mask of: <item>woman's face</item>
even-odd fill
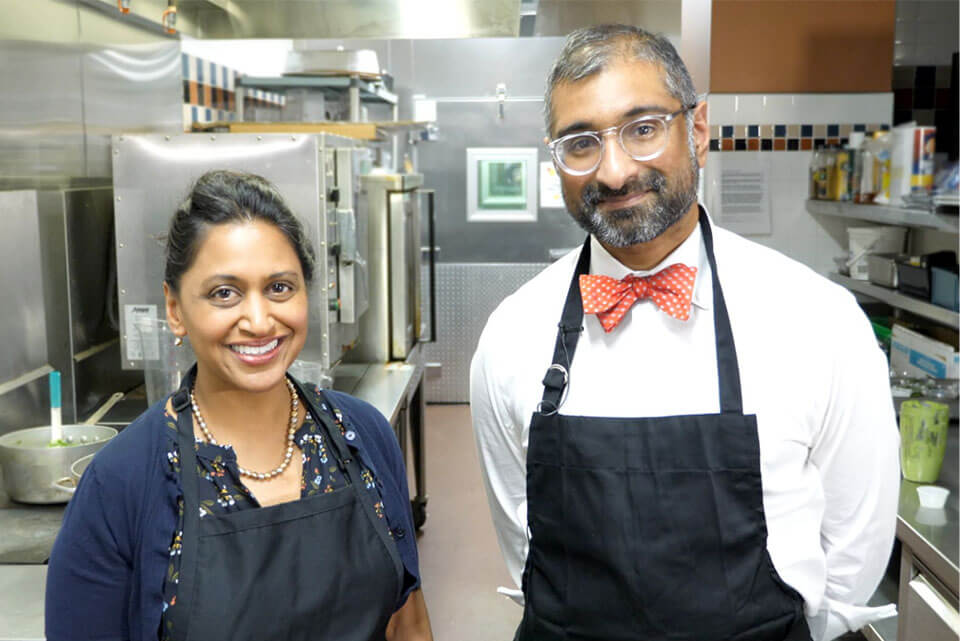
[[[175,335],[188,337],[198,360],[199,371],[204,383],[221,390],[237,389],[255,392],[266,391],[281,383],[285,373],[304,345],[308,326],[308,299],[302,268],[291,242],[278,228],[268,222],[258,221],[210,226],[202,238],[193,264],[182,276],[179,293],[175,293],[164,283],[168,322]]]

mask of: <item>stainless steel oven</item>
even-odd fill
[[[360,334],[357,348],[350,353],[349,360],[357,362],[382,362],[406,359],[421,338],[421,287],[420,282],[421,260],[421,208],[423,176],[419,174],[370,174],[361,177],[361,199],[365,201],[368,212],[368,226],[370,293],[370,311],[361,319]],[[432,227],[432,195],[428,194],[427,224]]]

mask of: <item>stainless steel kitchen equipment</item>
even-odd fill
[[[327,134],[298,135],[278,134],[186,134],[174,136],[148,135],[114,136],[113,149],[117,255],[123,362],[125,368],[141,368],[158,353],[158,346],[142,340],[135,330],[139,318],[158,319],[164,318],[162,293],[164,237],[172,214],[193,183],[206,170],[225,169],[255,173],[272,182],[301,221],[317,255],[316,279],[310,293],[310,328],[301,358],[318,364],[328,372],[356,342],[365,305],[366,223],[363,209],[355,199],[355,174],[363,170],[369,149],[360,141]]]
[[[68,502],[72,494],[56,486],[55,481],[71,474],[71,465],[80,458],[96,452],[118,433],[115,428],[103,426],[85,425],[66,425],[62,426],[64,439],[72,441],[70,445],[50,446],[51,428],[47,426],[22,429],[0,436],[0,465],[3,471],[4,486],[11,499],[19,502],[43,504]]]
[[[368,209],[370,263],[369,268],[371,304],[369,314],[361,321],[359,347],[348,357],[350,362],[386,362],[406,359],[421,337],[421,303],[420,280],[421,258],[421,211],[419,190],[424,181],[421,174],[370,174],[361,177],[361,198],[366,200]],[[427,222],[432,228],[433,212],[433,197],[429,193]]]
[[[46,312],[50,366],[63,374],[65,420],[78,422],[117,391],[127,391],[142,384],[142,376],[137,372],[124,371],[120,364],[119,330],[116,305],[117,273],[113,238],[114,234],[113,190],[107,182],[98,187],[69,188],[37,191],[41,238],[41,250],[45,264]]]

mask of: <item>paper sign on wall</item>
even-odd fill
[[[711,208],[711,212],[721,226],[732,231],[743,234],[771,234],[771,220],[768,166],[755,155],[742,153],[736,154],[724,154],[719,172],[719,178],[712,181],[714,189]]]
[[[560,178],[553,163],[549,161],[540,163],[540,208],[564,208],[565,206],[563,199]]]
[[[134,361],[159,359],[159,335],[156,305],[124,305],[124,318],[126,353],[128,360]]]

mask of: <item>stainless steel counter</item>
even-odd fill
[[[951,490],[944,509],[929,509],[920,506],[916,488],[923,484],[901,479],[896,538],[944,582],[956,594],[958,590],[958,562],[960,555],[960,527],[958,473],[960,466],[960,436],[956,425],[952,425],[949,430],[943,467],[936,484]],[[872,641],[896,641],[898,637],[898,619],[894,617],[880,621],[864,629],[865,636]],[[898,578],[888,574],[868,604],[875,605],[898,602],[899,594]],[[900,564],[898,559],[894,565],[895,573]]]
[[[66,504],[46,505],[32,505],[17,503],[11,500],[3,488],[2,474],[0,474],[0,550],[0,564],[37,564],[45,562],[49,557],[56,535],[60,528]],[[4,627],[0,626],[0,636]]]
[[[47,565],[0,565],[0,641],[41,641],[45,640],[43,615],[45,582],[47,573]]]
[[[404,403],[417,384],[417,366],[409,363],[395,362],[396,363],[352,364],[341,364],[335,370],[334,389],[347,393],[370,403],[375,407],[393,424]]]

